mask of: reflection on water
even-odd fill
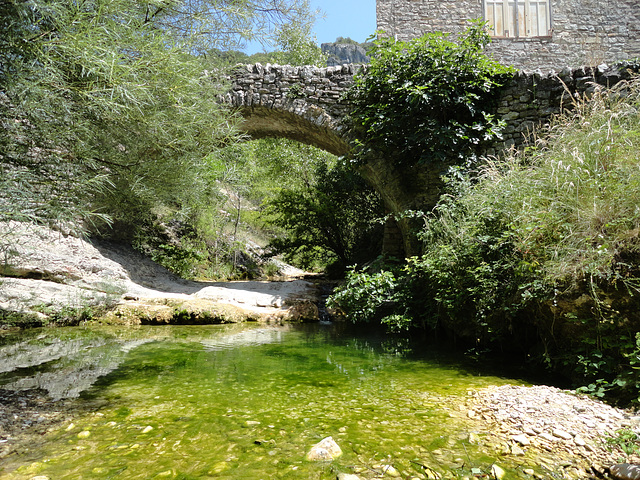
[[[147,339],[127,340],[119,339],[112,335],[88,334],[84,330],[61,330],[40,331],[38,335],[13,343],[9,343],[10,338],[5,338],[5,344],[0,346],[0,384],[4,389],[21,390],[38,388],[46,391],[55,400],[75,397],[95,383],[98,378],[107,374],[116,369],[130,350],[151,340]]]
[[[29,479],[42,474],[52,479],[243,478],[335,479],[336,473],[362,470],[361,476],[371,478],[380,464],[393,464],[405,477],[424,475],[424,463],[442,473],[466,474],[471,466],[488,469],[493,459],[468,442],[469,433],[457,416],[451,416],[452,399],[466,395],[467,389],[508,382],[500,378],[478,375],[434,352],[409,358],[398,354],[410,347],[381,337],[348,334],[330,326],[268,327],[257,325],[224,325],[218,326],[54,329],[3,337],[0,352],[1,363],[0,388],[44,388],[55,398],[80,396],[80,401],[99,399],[100,411],[78,417],[71,426],[52,433],[45,447],[8,461],[6,479]],[[311,445],[331,434],[345,453],[331,464],[306,462],[305,455]]]
[[[112,328],[92,329],[81,328],[69,329],[40,330],[5,336],[0,347],[0,384],[3,388],[12,390],[43,389],[55,400],[66,398],[75,398],[94,384],[98,378],[102,377],[117,369],[127,354],[133,349],[148,342],[171,338],[171,329],[160,327],[157,331],[135,328],[130,331],[119,332]],[[217,331],[215,335],[208,335],[198,341],[208,350],[217,350],[245,346],[254,346],[281,341],[284,333],[284,329],[268,328],[245,329],[237,331]],[[194,331],[179,335],[177,340],[184,341],[188,338],[192,341],[197,341],[198,332]]]
[[[200,343],[208,350],[223,350],[237,347],[256,346],[274,343],[278,343],[282,341],[285,333],[285,329],[267,328],[261,328],[257,329],[252,329],[239,332],[220,335],[219,337],[214,337],[202,339]]]

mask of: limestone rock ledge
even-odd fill
[[[107,307],[103,319],[115,323],[224,323],[248,320],[267,321],[312,321],[318,319],[316,288],[313,283],[300,279],[274,282],[256,281],[221,282],[200,282],[183,280],[149,259],[134,251],[121,245],[99,242],[93,242],[61,233],[46,227],[11,222],[0,224],[0,312],[31,315],[46,321],[66,310],[90,307]]]

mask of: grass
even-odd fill
[[[528,262],[542,266],[547,279],[553,281],[608,275],[623,250],[636,255],[640,250],[640,162],[637,155],[640,150],[640,80],[619,83],[611,90],[599,89],[589,98],[575,99],[573,107],[556,118],[544,133],[522,152],[512,154],[506,160],[490,162],[480,170],[480,185],[469,200],[497,208],[507,215],[517,239],[517,246]]]

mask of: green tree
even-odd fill
[[[339,161],[332,168],[322,163],[316,170],[313,183],[307,185],[301,189],[283,189],[267,203],[267,211],[274,216],[273,223],[283,228],[286,234],[271,241],[270,245],[276,253],[284,253],[287,259],[296,261],[305,268],[316,265],[330,265],[332,273],[340,273],[349,265],[370,260],[378,254],[380,246],[376,239],[380,238],[380,226],[376,221],[382,214],[381,203],[378,196],[350,166],[343,161]]]
[[[360,43],[354,40],[349,37],[346,37],[338,36],[335,41],[334,43],[340,44],[344,44],[361,45]]]
[[[289,23],[280,27],[276,33],[275,38],[279,51],[274,53],[274,59],[276,63],[296,66],[301,65],[305,65],[326,66],[327,57],[322,52],[311,30],[312,25],[306,22],[298,21]]]
[[[0,197],[2,219],[16,219],[72,221],[110,218],[125,226],[134,227],[149,217],[153,206],[166,205],[194,208],[206,200],[201,196],[208,191],[205,156],[212,149],[234,137],[233,116],[217,103],[217,96],[224,87],[219,76],[205,73],[205,67],[211,67],[203,52],[240,45],[243,41],[268,32],[274,22],[305,18],[306,7],[289,0],[260,0],[244,2],[209,0],[194,2],[138,2],[131,0],[106,0],[71,2],[59,0],[4,0],[0,2],[0,98],[2,174]]]

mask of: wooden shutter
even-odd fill
[[[526,36],[545,36],[549,35],[550,26],[549,7],[549,0],[527,0],[526,19]]]
[[[500,37],[505,36],[504,21],[504,0],[485,0],[485,19],[488,23],[490,29],[490,33],[494,36],[498,36]]]
[[[488,23],[490,34],[494,36],[503,37],[524,37],[547,36],[550,32],[550,19],[549,0],[484,0],[485,12],[485,19]]]

